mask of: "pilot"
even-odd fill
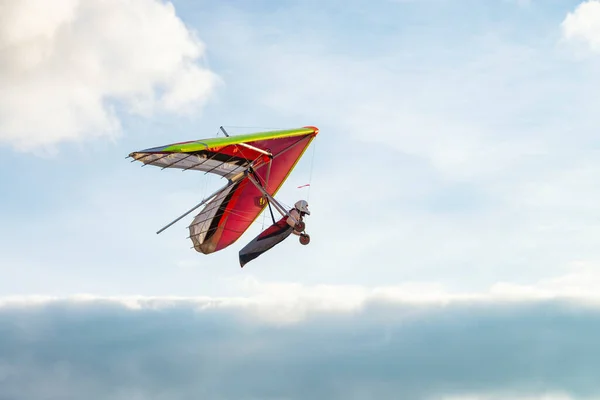
[[[290,226],[294,228],[293,233],[299,236],[303,230],[304,232],[305,225],[303,219],[304,215],[310,215],[310,211],[308,209],[308,202],[304,200],[300,200],[295,203],[294,208],[289,211],[290,216],[288,216],[286,221]]]

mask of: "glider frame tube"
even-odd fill
[[[263,194],[275,207],[279,213],[283,216],[287,216],[291,218],[296,223],[298,223],[297,219],[292,216],[276,199],[272,197],[256,179],[250,174],[246,175],[249,179]]]
[[[223,191],[238,182],[233,180],[228,183],[228,184],[221,188],[216,191],[209,196],[204,199],[199,203],[195,206],[179,217],[155,233],[159,234],[166,229],[171,226],[196,209],[205,204],[210,200],[221,193]]]
[[[268,155],[266,156],[272,157],[272,155],[270,152],[260,149],[256,147],[242,142],[237,144],[238,145],[245,147],[263,154]],[[220,129],[224,134],[226,137],[230,137],[230,136],[223,127],[222,125],[220,128]]]

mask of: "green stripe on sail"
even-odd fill
[[[314,128],[299,128],[297,129],[281,130],[261,132],[225,137],[220,137],[204,139],[189,143],[169,145],[160,151],[166,152],[180,152],[185,153],[199,151],[219,147],[262,140],[274,139],[305,135],[314,133]]]

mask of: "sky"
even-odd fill
[[[599,366],[590,334],[597,326],[600,282],[599,139],[600,1],[509,0],[243,1],[81,0],[0,2],[0,322],[0,398],[81,398],[82,393],[109,393],[109,398],[148,399],[196,398],[200,392],[214,398],[295,398],[386,398],[397,392],[414,399],[599,399],[600,388],[592,379]],[[181,141],[215,137],[222,125],[232,134],[317,125],[320,133],[277,196],[285,205],[307,198],[311,214],[306,220],[312,243],[303,247],[292,237],[240,269],[237,252],[269,223],[261,217],[234,245],[208,256],[195,252],[185,230],[194,213],[159,235],[155,232],[198,202],[221,182],[199,173],[144,167],[125,158],[130,152]],[[231,375],[258,364],[235,388],[229,386]],[[216,371],[208,367],[214,360],[216,348],[224,355]]]

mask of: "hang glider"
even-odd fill
[[[204,207],[188,227],[195,250],[206,255],[223,249],[235,242],[250,226],[268,205],[272,205],[280,214],[289,216],[288,212],[274,197],[319,131],[316,127],[308,126],[303,128],[262,132],[231,136],[221,127],[225,137],[217,137],[177,143],[133,152],[127,156],[146,165],[184,170],[192,170],[219,175],[228,180],[227,184],[203,200],[197,205],[157,232],[160,233],[199,207]]]

